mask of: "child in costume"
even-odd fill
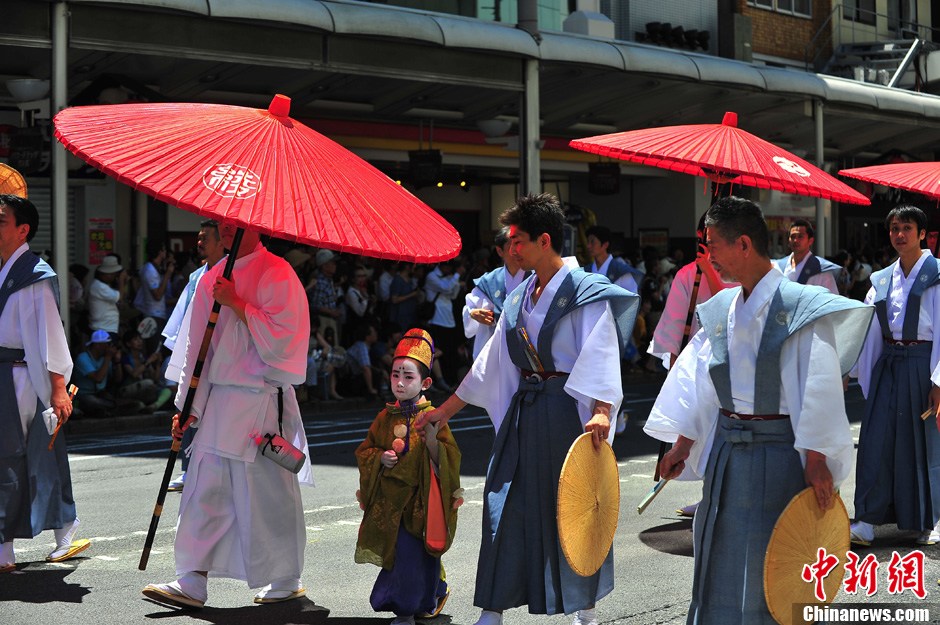
[[[355,562],[375,564],[381,568],[369,601],[376,612],[389,611],[396,613],[393,625],[413,625],[415,616],[437,616],[449,594],[444,577],[440,557],[450,546],[456,529],[457,509],[463,502],[459,481],[460,452],[448,426],[426,426],[422,432],[413,428],[416,415],[433,408],[423,394],[431,385],[430,371],[434,354],[433,340],[428,332],[413,328],[405,334],[395,350],[390,379],[392,391],[397,401],[387,405],[376,417],[365,439],[356,452],[360,475],[360,487],[357,497],[364,512],[355,553]]]

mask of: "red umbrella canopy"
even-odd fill
[[[898,163],[840,170],[838,174],[869,182],[923,194],[934,199],[940,200],[940,162],[911,162],[909,163]]]
[[[571,147],[604,156],[706,177],[717,182],[780,190],[789,193],[858,204],[871,204],[868,198],[804,160],[779,147],[738,128],[736,113],[727,112],[721,124],[686,125],[644,129],[597,136],[569,142]]]
[[[277,94],[267,110],[224,105],[185,103],[153,103],[76,107],[63,110],[54,117],[56,138],[77,156],[115,178],[162,201],[210,218],[230,220],[245,228],[310,245],[388,259],[430,263],[455,257],[461,249],[460,235],[445,219],[367,162],[331,140],[289,117],[290,98]]]

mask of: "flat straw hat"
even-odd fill
[[[0,163],[0,194],[10,194],[19,196],[23,198],[27,198],[27,188],[25,180],[19,172],[6,164]]]
[[[557,518],[559,537],[564,555],[572,569],[580,576],[591,576],[598,571],[610,551],[618,521],[620,502],[620,486],[618,469],[613,451],[607,441],[603,442],[599,450],[594,449],[590,432],[578,437],[570,448],[561,471],[558,488],[557,503]]]
[[[767,606],[775,621],[782,625],[789,625],[799,622],[794,620],[794,604],[810,604],[824,605],[832,602],[840,589],[844,575],[845,554],[850,548],[850,523],[842,497],[834,496],[835,504],[828,510],[824,511],[819,508],[813,488],[806,488],[794,497],[781,514],[775,526],[766,551],[764,570],[764,589]],[[818,548],[824,548],[828,554],[836,556],[839,560],[837,566],[823,579],[826,601],[820,603],[814,595],[815,583],[802,580],[803,566],[817,562]]]

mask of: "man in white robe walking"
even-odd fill
[[[177,582],[148,585],[143,591],[148,598],[175,606],[201,608],[207,600],[207,574],[245,580],[250,588],[264,587],[253,599],[257,604],[295,599],[306,594],[300,579],[304,561],[305,533],[299,483],[311,484],[309,456],[297,476],[261,454],[250,435],[282,432],[284,438],[306,454],[307,444],[293,387],[305,379],[310,322],[303,287],[289,263],[265,250],[256,232],[245,230],[236,258],[231,280],[223,278],[223,263],[219,263],[200,280],[179,335],[189,337],[176,407],[183,406],[214,297],[222,306],[189,417],[181,424],[179,414],[174,417],[173,436],[179,438],[189,426],[198,426],[180,507],[175,546]],[[228,221],[219,226],[224,247],[231,249],[236,227]]]
[[[820,508],[832,507],[836,488],[850,472],[853,454],[852,438],[840,389],[843,374],[849,370],[858,355],[873,309],[821,289],[791,283],[770,265],[767,227],[759,207],[748,200],[728,196],[711,207],[706,216],[707,240],[711,261],[723,279],[738,281],[742,286],[723,290],[697,308],[701,328],[673,365],[643,430],[656,439],[675,443],[659,463],[662,478],[704,479],[703,498],[694,520],[695,564],[691,602],[687,623],[694,625],[774,625],[763,595],[763,558],[775,523],[791,498],[808,485],[813,488]]]

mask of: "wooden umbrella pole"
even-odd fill
[[[171,478],[182,440],[174,438],[172,442],[170,452],[158,495],[153,514],[138,568],[142,571],[146,569]],[[221,308],[219,301],[214,301],[205,331],[182,410],[180,412],[180,425],[184,424],[190,415],[196,392],[204,363]],[[223,272],[223,278],[230,279],[241,242],[244,230],[240,227],[235,233],[232,248],[229,252]]]

